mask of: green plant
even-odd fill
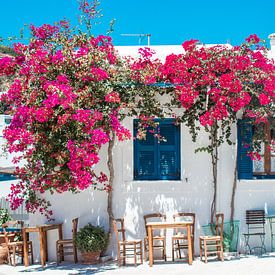
[[[3,226],[1,225],[7,222],[7,221],[11,220],[11,218],[10,214],[9,214],[7,209],[0,209],[0,226]]]
[[[108,243],[108,235],[105,231],[103,227],[97,226],[93,226],[93,225],[89,223],[89,224],[80,229],[77,233],[74,241],[78,249],[82,252],[93,252],[102,251],[106,250]]]

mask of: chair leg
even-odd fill
[[[119,243],[117,249],[117,255],[118,265],[120,268],[121,264],[121,257],[120,252],[121,248]]]
[[[178,248],[179,258],[182,259],[181,255],[180,246],[180,240],[177,240],[177,244]]]
[[[167,261],[166,252],[166,239],[164,239],[163,242],[163,256],[165,261]]]
[[[16,248],[17,247],[13,246],[13,266],[16,266]]]
[[[31,260],[32,264],[34,264],[34,260],[33,251],[32,243],[30,243],[29,246],[30,246]]]
[[[207,257],[207,247],[206,240],[204,240],[204,252],[205,262],[206,264],[208,260]]]
[[[74,262],[77,263],[78,261],[77,249],[75,245],[73,243],[73,250],[74,258]]]
[[[21,256],[21,264],[23,264],[23,259],[24,255],[23,246],[22,246],[21,250],[22,248],[21,253],[23,253],[19,256]]]
[[[174,263],[174,251],[175,253],[174,248],[174,240],[172,240],[172,260]]]
[[[220,243],[220,257],[221,261],[224,261],[223,249],[223,245],[221,240]]]
[[[10,248],[8,246],[8,264],[11,265],[12,265],[11,259],[11,255],[12,256],[10,252]]]
[[[261,252],[263,255],[263,251],[265,253],[266,252],[265,241],[265,236],[263,235],[264,236],[260,236],[262,246],[261,244]]]
[[[146,239],[144,239],[144,261],[147,261],[147,250],[146,243]]]
[[[192,258],[194,261],[194,253],[195,255],[194,250],[194,239],[192,236]]]
[[[143,264],[143,253],[142,249],[143,251],[142,241],[140,244],[140,254],[141,264]]]
[[[220,241],[216,241],[216,248],[218,259],[221,260],[221,254],[220,251],[221,253]]]
[[[202,242],[203,241],[199,240],[200,252],[200,259],[202,262]]]
[[[251,253],[251,248],[249,244],[249,236],[244,235],[246,236],[244,236],[245,240],[245,253],[246,255],[248,250],[250,255]]]
[[[134,243],[134,264],[136,268],[137,262],[137,256],[136,258],[137,254],[136,247],[136,243]]]
[[[56,243],[56,250],[57,262],[57,266],[60,262],[60,256],[59,245],[60,244]]]
[[[123,245],[123,264],[125,267],[126,263],[126,248],[124,243]]]

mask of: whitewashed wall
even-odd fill
[[[198,236],[203,233],[201,227],[209,222],[213,187],[212,186],[211,161],[208,153],[193,153],[196,148],[207,144],[208,139],[202,132],[196,144],[193,143],[186,127],[181,126],[181,181],[133,181],[133,141],[127,141],[116,145],[113,153],[115,172],[113,206],[115,218],[124,217],[127,230],[128,238],[143,238],[146,234],[142,215],[154,212],[165,212],[170,220],[173,213],[183,211],[196,212],[196,231],[195,250],[198,255]],[[80,220],[80,228],[89,222],[102,225],[108,228],[106,193],[90,189],[78,194],[67,193],[55,195],[46,194],[46,198],[51,201],[55,220],[63,223],[64,238],[71,237],[71,219],[77,216]],[[235,218],[241,220],[241,233],[246,232],[245,219],[245,210],[255,208],[264,208],[269,212],[275,210],[275,180],[238,181],[236,196]],[[234,146],[223,145],[220,149],[220,159],[218,169],[218,201],[217,210],[225,213],[225,219],[229,220],[235,153]],[[154,48],[162,60],[169,53],[182,53],[182,46],[155,46]],[[48,239],[49,251],[49,258],[55,261],[55,242],[57,238],[57,232],[51,232]],[[135,56],[139,47],[116,47],[121,54]],[[36,225],[46,222],[42,216],[37,214],[30,217],[30,225]],[[129,118],[124,121],[124,125],[129,129],[133,130],[133,120]],[[113,242],[108,249],[108,254],[114,256],[116,252]],[[268,250],[270,247],[269,228],[267,224],[267,238],[266,243]],[[106,148],[102,152],[103,164],[106,164]],[[37,239],[33,242],[38,253],[38,243]],[[236,134],[236,130],[234,127],[232,137],[234,141]],[[106,165],[97,169],[106,171]],[[170,251],[170,242],[168,238],[168,255]],[[241,234],[241,248],[244,242]],[[168,235],[172,233],[169,230]]]
[[[196,144],[193,143],[186,127],[181,126],[181,154],[182,180],[176,181],[133,181],[133,141],[127,141],[116,145],[114,151],[115,175],[113,208],[115,217],[124,217],[127,230],[128,238],[143,238],[145,234],[143,215],[154,212],[161,212],[166,213],[168,219],[172,219],[173,213],[184,211],[196,213],[196,233],[195,249],[197,255],[199,250],[198,243],[198,236],[203,233],[201,226],[209,223],[210,215],[210,206],[212,198],[212,190],[211,161],[208,153],[193,153],[196,148],[205,144],[206,136],[202,134]],[[75,195],[68,193],[46,197],[52,202],[56,221],[64,221],[64,236],[69,237],[71,233],[71,219],[76,216],[80,217],[80,228],[88,222],[104,225],[107,230],[108,219],[106,209],[106,193],[89,190]],[[242,233],[246,231],[245,218],[245,209],[264,208],[270,212],[275,210],[275,180],[238,181],[236,196],[235,218],[241,221],[240,249],[243,250],[243,242]],[[224,145],[220,150],[220,158],[218,176],[219,181],[217,210],[225,213],[225,219],[230,220],[230,202],[232,189],[234,158],[234,146]],[[57,237],[57,233],[51,233],[49,244],[50,259],[55,259],[55,241]],[[35,214],[30,220],[33,225],[45,222],[41,216]],[[109,246],[108,254],[115,256],[116,250],[113,243]],[[266,244],[270,250],[269,228],[267,223],[266,227],[267,231]],[[131,119],[126,119],[125,124],[129,129],[133,128]],[[167,252],[170,256],[170,240],[168,237],[167,246]],[[235,129],[233,129],[233,140],[235,136]],[[168,236],[172,234],[168,231]]]

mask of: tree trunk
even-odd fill
[[[113,227],[113,220],[114,218],[112,205],[113,199],[113,188],[114,174],[113,159],[112,152],[113,154],[113,149],[115,142],[115,136],[113,132],[111,132],[110,137],[110,139],[108,145],[108,159],[107,163],[109,172],[109,184],[110,188],[108,190],[107,210],[107,211],[109,218],[109,234],[110,238],[112,237]]]
[[[231,202],[230,206],[231,208],[230,219],[231,223],[232,223],[234,219],[235,207],[235,198],[237,183],[237,147],[238,145],[236,140],[235,149],[235,155],[234,172],[234,176],[232,188]]]
[[[211,129],[211,145],[212,149],[211,154],[212,170],[213,182],[213,197],[211,205],[211,223],[214,223],[214,218],[216,213],[217,195],[217,172],[218,156],[217,137],[217,132],[218,128],[216,124],[214,124]]]

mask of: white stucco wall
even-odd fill
[[[195,251],[198,255],[198,236],[203,233],[201,227],[209,222],[213,187],[212,186],[211,163],[209,155],[205,153],[193,153],[196,148],[206,144],[208,138],[202,133],[199,137],[197,143],[193,143],[186,127],[181,126],[181,181],[133,181],[133,140],[120,143],[116,143],[113,154],[114,160],[115,175],[113,197],[113,207],[115,218],[124,217],[128,238],[143,238],[145,234],[143,215],[154,212],[163,212],[167,214],[168,219],[172,219],[172,213],[186,211],[196,213]],[[79,216],[79,228],[90,222],[108,227],[107,204],[107,196],[105,192],[95,191],[92,188],[77,194],[68,193],[52,195],[46,194],[46,198],[51,201],[56,222],[63,222],[63,233],[65,238],[71,237],[71,219]],[[237,187],[235,209],[235,218],[241,220],[241,233],[246,231],[245,220],[245,210],[255,208],[264,208],[270,211],[275,211],[275,180],[252,180],[250,181],[239,181]],[[217,210],[225,213],[225,219],[229,221],[235,151],[234,146],[225,145],[220,148],[220,159],[218,169],[218,201]],[[152,48],[158,53],[158,57],[163,60],[166,55],[172,53],[183,53],[182,46],[153,46]],[[50,232],[48,239],[49,251],[49,259],[56,260],[55,243],[57,237],[57,232]],[[140,47],[116,47],[122,55],[128,54],[134,56]],[[45,218],[38,214],[30,215],[30,225],[36,225],[46,222]],[[97,168],[106,172],[106,148],[103,149],[102,156],[104,165]],[[131,118],[126,118],[124,124],[127,128],[133,130],[133,123]],[[112,242],[107,252],[111,255],[115,255],[116,251]],[[34,233],[31,237],[34,241],[35,249],[38,253],[38,241]],[[270,248],[269,228],[266,224],[267,231],[266,246]],[[167,252],[170,253],[170,240],[168,236],[167,245]],[[233,129],[232,141],[236,135],[236,129]],[[243,239],[240,234],[242,245]]]
[[[124,217],[128,238],[145,238],[145,229],[143,215],[155,212],[162,212],[167,214],[167,218],[171,220],[174,212],[196,212],[195,253],[199,254],[198,236],[203,234],[201,226],[209,223],[210,215],[210,206],[212,198],[212,189],[211,162],[208,153],[194,153],[195,149],[203,145],[207,140],[203,133],[199,138],[197,144],[193,143],[186,127],[181,126],[181,167],[182,179],[178,181],[133,181],[133,141],[127,141],[116,145],[114,151],[115,177],[113,199],[113,210],[116,218]],[[56,221],[64,222],[64,237],[69,237],[71,233],[71,219],[76,216],[80,217],[80,228],[88,222],[104,225],[107,229],[108,219],[106,209],[106,193],[97,191],[88,190],[76,195],[68,193],[46,197],[51,201]],[[251,181],[239,181],[237,187],[235,209],[235,219],[241,220],[240,233],[240,243],[243,248],[242,233],[246,231],[245,218],[245,210],[256,208],[266,208],[269,212],[275,210],[275,180],[255,180]],[[225,213],[225,219],[230,220],[230,205],[233,177],[234,155],[234,146],[223,145],[220,151],[220,160],[218,170],[218,201],[217,210]],[[49,242],[49,258],[55,260],[55,241],[57,237],[57,233],[50,233]],[[35,215],[29,219],[33,225],[45,222],[41,216]],[[168,229],[167,236],[167,254],[170,255],[171,242],[169,238],[172,232]],[[266,224],[267,235],[266,240],[267,249],[270,249],[270,237],[268,224]],[[113,242],[109,247],[108,254],[115,256],[116,250]],[[133,129],[132,119],[128,118],[124,123],[129,129]],[[232,141],[235,137],[235,130],[233,129]]]

